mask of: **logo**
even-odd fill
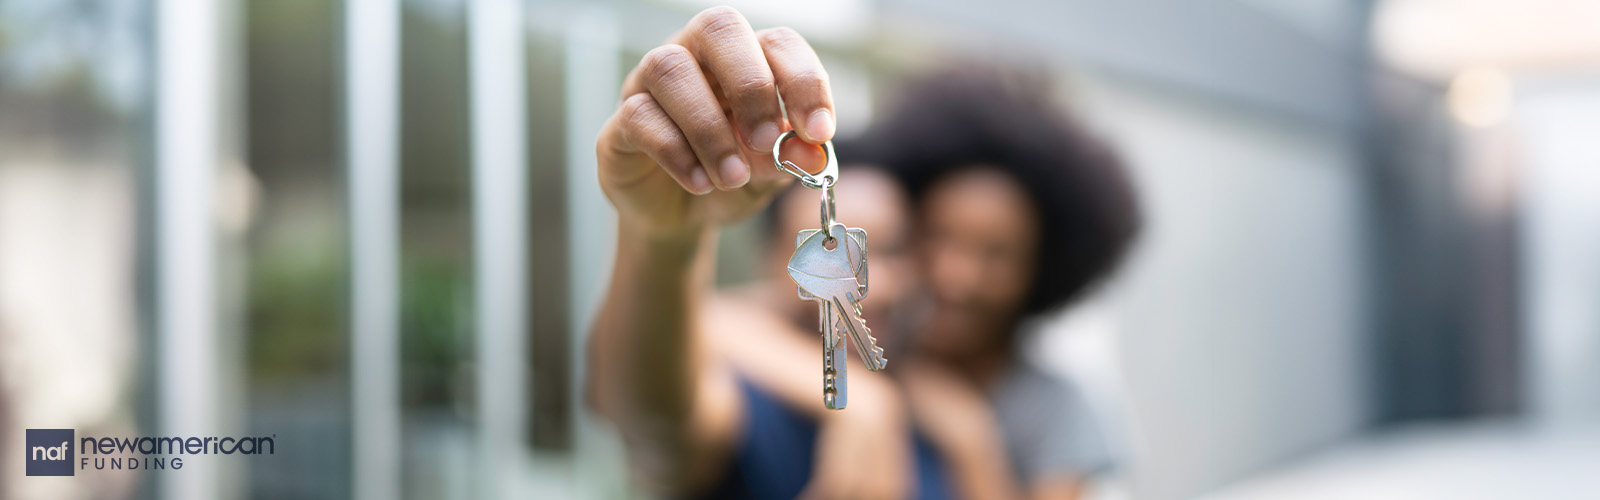
[[[27,454],[26,476],[75,476],[75,469],[114,470],[179,470],[184,467],[186,456],[203,455],[274,455],[276,435],[253,437],[177,437],[83,437],[74,445],[75,429],[26,429],[25,446]]]
[[[72,445],[74,429],[26,429],[25,441],[27,454],[26,476],[74,476],[74,451]]]

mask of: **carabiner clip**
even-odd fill
[[[789,173],[798,179],[805,185],[813,189],[821,189],[830,188],[838,181],[839,171],[833,146],[830,140],[822,144],[826,157],[826,163],[823,170],[818,174],[809,174],[792,162],[780,159],[781,147],[786,140],[793,137],[798,137],[794,130],[789,130],[780,135],[773,148],[773,157],[775,166],[780,170]]]

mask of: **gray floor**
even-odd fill
[[[1582,427],[1541,427],[1518,421],[1498,420],[1417,425],[1371,434],[1268,473],[1235,484],[1203,497],[1211,500],[1298,499],[1529,499],[1600,498],[1600,423]]]

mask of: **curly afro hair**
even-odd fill
[[[948,174],[978,166],[991,167],[1013,177],[1027,191],[1039,217],[1036,275],[1023,312],[1030,315],[1049,311],[1075,301],[1114,270],[1130,248],[1140,228],[1142,220],[1126,170],[1107,146],[1088,133],[1050,101],[1045,80],[1018,75],[967,70],[937,73],[896,92],[905,100],[859,137],[836,144],[839,158],[883,167],[903,182],[915,200],[921,200],[930,187]]]

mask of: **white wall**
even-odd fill
[[[1596,147],[1600,122],[1600,74],[1536,82],[1519,90],[1514,120],[1522,154],[1522,240],[1521,244],[1525,385],[1528,413],[1541,423],[1558,425],[1591,424],[1600,416],[1600,147]]]
[[[1198,494],[1354,432],[1368,415],[1364,285],[1361,174],[1355,141],[1333,127],[1210,100],[1109,75],[1077,73],[1070,98],[1092,124],[1112,139],[1134,171],[1148,224],[1132,260],[1106,296],[1123,381],[1127,384],[1133,454],[1128,472],[1137,498],[1181,498]],[[1057,367],[1073,362],[1069,348],[1041,353]]]

